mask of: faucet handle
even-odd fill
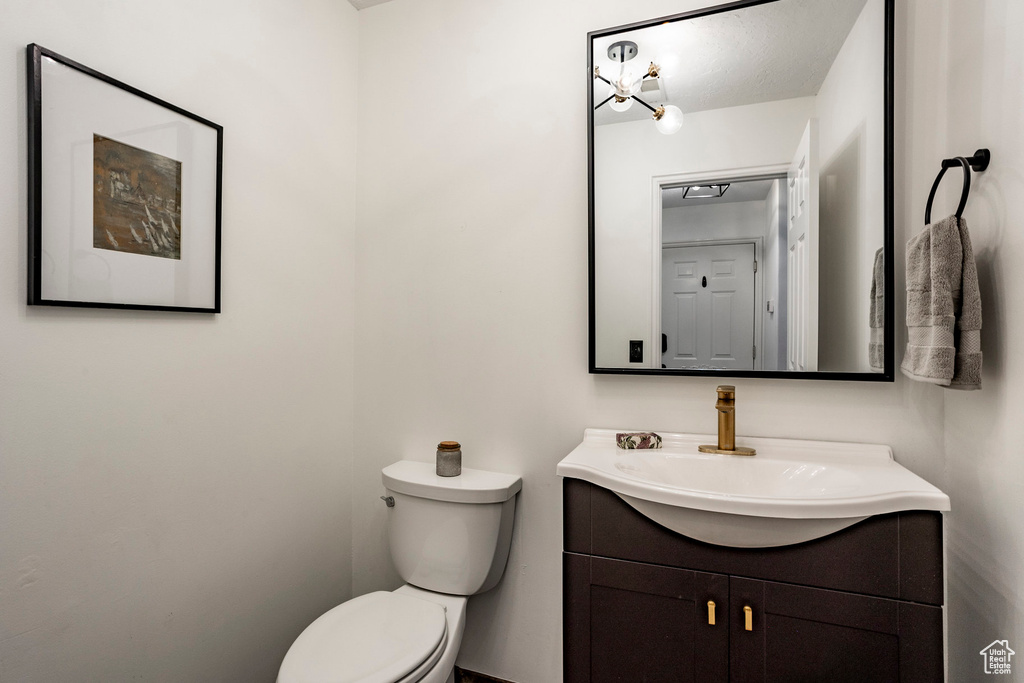
[[[731,385],[718,385],[717,390],[718,398],[720,399],[735,400],[735,386]]]

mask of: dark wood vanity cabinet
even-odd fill
[[[942,573],[941,514],[928,512],[910,512],[876,516],[828,537],[793,546],[762,549],[737,549],[708,545],[674,533],[642,516],[611,492],[579,480],[564,481],[563,625],[565,683],[649,682],[752,683],[887,683],[933,683],[943,680]]]

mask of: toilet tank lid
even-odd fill
[[[460,476],[450,477],[437,476],[434,463],[403,460],[389,465],[382,470],[382,479],[385,486],[392,491],[418,497],[442,501],[464,503],[501,503],[513,497],[523,487],[520,476],[467,468],[463,468]]]

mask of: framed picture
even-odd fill
[[[221,191],[223,127],[35,44],[27,46],[29,214],[28,305],[220,312]]]

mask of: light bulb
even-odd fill
[[[617,78],[611,81],[616,94],[622,97],[631,97],[639,92],[642,85],[643,75],[638,75],[630,68],[622,66]]]
[[[664,112],[659,118],[655,113],[655,125],[660,132],[667,135],[676,133],[682,127],[683,121],[683,114],[679,108],[673,105],[665,105],[659,108]]]

